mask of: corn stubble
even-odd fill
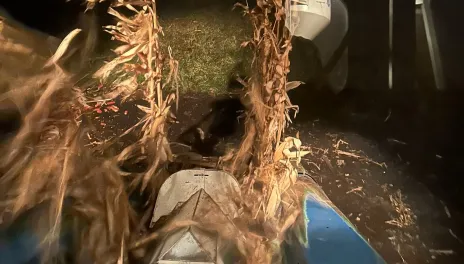
[[[87,100],[78,87],[74,87],[74,76],[63,69],[65,55],[78,31],[71,32],[52,57],[44,64],[42,72],[11,83],[9,87],[20,87],[21,96],[13,88],[0,95],[15,102],[23,114],[23,123],[18,134],[2,147],[4,155],[0,160],[1,222],[5,226],[33,208],[39,210],[35,228],[42,241],[44,262],[63,260],[55,255],[59,248],[58,240],[62,226],[71,226],[75,240],[73,253],[79,262],[106,263],[127,263],[130,257],[142,257],[144,247],[164,233],[192,224],[216,232],[222,237],[236,244],[244,263],[282,263],[280,248],[288,228],[298,225],[301,215],[301,197],[306,185],[298,179],[296,166],[305,152],[300,150],[301,144],[298,138],[284,137],[285,129],[290,121],[289,111],[298,109],[288,100],[287,91],[297,87],[296,83],[286,83],[290,63],[288,57],[291,47],[291,37],[284,27],[285,8],[281,0],[258,0],[255,8],[237,4],[249,18],[254,29],[253,38],[241,46],[253,49],[252,74],[246,83],[246,94],[250,103],[246,119],[246,134],[238,150],[221,159],[223,167],[235,175],[242,184],[242,197],[233,197],[240,207],[240,216],[229,225],[211,212],[198,222],[175,223],[155,231],[145,229],[152,210],[157,187],[169,175],[165,167],[174,160],[167,138],[169,123],[175,118],[172,112],[178,100],[178,62],[174,59],[172,50],[167,54],[162,53],[159,43],[163,33],[156,14],[155,0],[117,0],[109,11],[117,20],[117,24],[104,27],[121,45],[114,50],[117,56],[96,72],[93,77],[106,81],[107,87],[105,98],[120,96],[125,99],[142,90],[147,104],[137,106],[146,114],[131,131],[140,131],[140,139],[113,157],[95,157],[94,153],[84,145],[83,136],[87,131],[85,117],[79,115]],[[129,204],[129,194],[135,191],[144,191],[150,194],[146,212],[139,216]],[[148,166],[144,173],[122,172],[119,165],[129,161],[137,162],[144,161]],[[132,16],[124,16],[113,8],[125,8]],[[98,0],[88,0],[88,8],[92,8]]]

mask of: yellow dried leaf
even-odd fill
[[[116,17],[122,21],[128,24],[136,26],[138,24],[133,21],[122,15],[118,12],[112,8],[111,7],[108,9],[108,13]]]
[[[87,12],[89,10],[93,9],[97,1],[98,0],[87,0],[87,4],[85,12]]]
[[[290,148],[294,147],[294,138],[292,137],[286,137],[284,141],[286,145],[286,148],[290,149]]]
[[[302,84],[304,84],[303,82],[297,81],[291,81],[293,82],[288,82],[286,85],[286,91],[289,91],[298,87]]]
[[[309,151],[290,151],[289,149],[285,149],[283,152],[286,158],[292,159],[295,158],[300,158],[310,153]]]
[[[283,159],[284,157],[283,151],[287,148],[285,142],[283,142],[279,144],[276,149],[274,155],[274,162],[276,162]]]
[[[170,110],[171,106],[169,106],[165,108],[161,114],[161,115],[166,116],[167,116]]]
[[[132,11],[137,12],[135,13],[139,13],[140,12],[136,9],[130,4],[126,4],[125,7]]]
[[[79,29],[75,29],[66,36],[59,46],[57,50],[47,63],[46,66],[49,66],[58,62],[59,58],[60,60],[67,50],[71,42],[77,35],[79,33],[83,30]]]
[[[283,151],[284,150],[277,149],[274,154],[274,161],[276,162],[283,159],[284,158]]]
[[[96,78],[101,78],[106,79],[104,78],[108,77],[112,70],[120,64],[128,62],[146,45],[144,44],[140,44],[132,48],[113,60],[106,64],[97,71],[93,76]]]
[[[280,233],[283,234],[287,231],[287,229],[291,227],[296,221],[301,212],[300,210],[295,210],[285,219],[281,227],[280,228]]]
[[[151,109],[148,107],[143,106],[141,105],[137,105],[138,108],[144,112],[148,114],[152,113],[151,112]]]
[[[126,45],[124,45],[120,46],[114,50],[115,53],[119,55],[120,55],[129,50],[132,46],[128,44]]]
[[[279,187],[276,185],[274,185],[268,200],[266,208],[266,216],[272,218],[273,218],[280,202],[280,194]]]
[[[276,72],[279,76],[283,76],[284,71],[283,73],[283,67],[281,65],[277,65],[276,68]]]
[[[293,144],[295,148],[299,150],[300,149],[302,144],[301,142],[302,141],[297,138],[292,138]]]
[[[266,92],[269,94],[271,94],[273,89],[273,81],[270,81],[266,83],[266,87],[264,88],[266,88]]]
[[[298,172],[292,167],[288,165],[291,163],[286,163],[287,166],[285,174],[280,180],[279,178],[279,183],[280,191],[283,192],[287,191],[295,183],[297,179]]]
[[[251,42],[252,41],[244,41],[246,42],[242,42],[240,46],[243,48],[247,47]]]
[[[122,54],[121,55],[120,57],[127,58],[125,57],[132,58],[133,58],[139,51],[143,49],[148,45],[145,43],[140,43]]]
[[[166,99],[166,104],[168,105],[176,99],[176,94],[172,93],[171,94],[170,93]]]

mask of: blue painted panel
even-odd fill
[[[322,201],[315,195],[310,194],[306,196],[305,205],[305,216],[307,223],[307,238],[308,244],[304,250],[305,258],[307,263],[316,264],[382,264],[386,263],[368,243],[353,227],[345,218],[337,213],[332,206]]]

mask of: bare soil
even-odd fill
[[[366,134],[365,129],[385,122],[385,116],[381,116],[379,123],[374,123],[376,111],[365,113],[359,110],[359,105],[352,102],[338,105],[321,95],[312,95],[312,99],[302,106],[300,116],[287,132],[290,136],[298,133],[303,143],[313,153],[303,159],[303,164],[311,176],[322,188],[338,208],[348,217],[361,233],[382,256],[389,263],[462,263],[464,258],[463,235],[461,224],[464,220],[464,214],[458,202],[442,195],[449,190],[438,182],[434,185],[428,185],[428,178],[435,173],[430,165],[419,162],[398,149],[398,145],[403,148],[415,148],[409,141],[386,134],[384,138]],[[243,133],[243,120],[238,117],[244,109],[237,97],[225,95],[221,98],[213,97],[207,94],[186,94],[181,97],[177,116],[179,123],[172,125],[169,136],[171,141],[192,146],[192,150],[205,156],[215,156],[223,154],[227,148],[237,146]],[[138,112],[134,102],[123,104],[116,103],[120,112],[104,111],[100,114],[94,112],[90,115],[102,137],[115,136],[137,122]],[[422,172],[423,178],[417,176],[416,165],[429,168]],[[343,113],[345,125],[334,121]],[[203,132],[206,140],[198,140],[198,128]],[[449,157],[432,154],[440,162]],[[354,125],[361,125],[359,119],[363,120],[363,129],[356,130]],[[334,109],[329,111],[326,104],[334,104]],[[130,142],[130,138],[125,138],[122,142]],[[325,106],[318,107],[316,101]],[[310,102],[314,108],[309,110]]]

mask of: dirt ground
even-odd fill
[[[406,167],[402,162],[390,157],[381,151],[376,143],[355,133],[349,132],[342,132],[328,128],[320,122],[305,124],[298,124],[292,130],[299,131],[303,142],[309,145],[323,149],[328,150],[327,155],[310,160],[306,160],[306,168],[334,203],[347,216],[360,232],[383,257],[389,263],[462,263],[462,245],[456,235],[458,224],[464,215],[457,212],[450,212],[449,208],[432,194],[425,186],[417,182],[408,175]],[[339,141],[343,143],[338,147],[347,153],[337,152],[336,145]],[[441,250],[450,251],[451,255],[436,254]],[[351,157],[351,153],[364,158]],[[399,220],[398,225],[390,221]]]
[[[329,197],[354,224],[361,233],[384,258],[389,263],[463,263],[463,245],[459,228],[464,216],[462,211],[455,210],[435,195],[423,184],[410,175],[408,161],[402,160],[399,154],[394,156],[384,150],[375,140],[369,139],[355,132],[347,132],[331,126],[322,118],[311,120],[299,120],[288,130],[289,135],[299,133],[303,143],[312,150],[313,155],[307,157],[303,162],[310,175],[318,182]],[[183,99],[183,107],[177,115],[183,126],[173,127],[173,138],[185,126],[200,121],[201,117],[210,111],[212,99],[202,96],[192,96]],[[227,109],[223,109],[218,118],[223,122],[221,126],[237,120]],[[237,143],[241,129],[239,125],[237,130],[229,134],[221,143]],[[234,108],[234,99],[226,98],[218,101],[224,103],[225,108]],[[398,140],[390,139],[393,144],[405,144]],[[399,219],[399,223],[391,222]]]
[[[303,164],[310,175],[322,188],[338,208],[348,217],[361,233],[382,256],[389,263],[461,263],[464,258],[463,239],[460,223],[464,221],[464,214],[456,207],[436,195],[424,184],[411,174],[410,163],[399,154],[393,155],[375,140],[355,132],[334,127],[326,116],[307,118],[303,115],[289,129],[287,133],[294,135],[298,132],[303,144],[313,152],[303,160]],[[231,96],[214,98],[206,94],[185,94],[181,98],[177,115],[179,123],[172,126],[169,135],[174,147],[178,143],[192,145],[193,150],[206,156],[223,154],[226,148],[237,145],[243,132],[243,120],[238,118],[243,108],[238,99]],[[93,112],[92,117],[101,137],[106,138],[117,135],[136,122],[138,114],[134,102],[121,105],[116,101],[117,112],[111,110],[105,111],[108,106],[100,107],[101,113]],[[196,128],[200,128],[206,136],[213,139],[201,145],[195,139]],[[390,137],[389,144],[409,144]],[[353,109],[344,109],[346,113]]]

